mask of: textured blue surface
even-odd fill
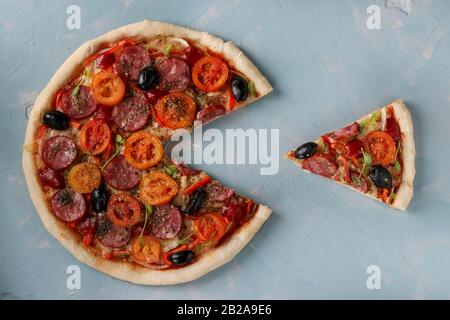
[[[159,299],[220,298],[450,298],[450,149],[448,145],[450,133],[450,34],[449,1],[416,0],[409,15],[396,8],[386,8],[382,0],[362,1],[132,1],[2,1],[0,5],[0,125],[1,147],[0,172],[0,298],[58,298],[62,299],[129,298]],[[21,168],[21,147],[26,126],[25,110],[68,55],[83,42],[125,24],[145,19],[161,20],[201,29],[236,42],[268,77],[276,91],[256,104],[207,126],[220,128],[280,128],[280,173],[274,176],[260,176],[258,165],[240,166],[203,166],[214,176],[273,208],[274,214],[252,241],[232,262],[193,283],[170,287],[143,287],[115,280],[81,264],[81,290],[66,289],[66,266],[78,263],[43,227],[28,196]],[[413,113],[417,150],[415,196],[405,215],[326,180],[302,172],[281,157],[281,153],[330,129],[338,128],[372,109],[403,97]],[[68,30],[65,25],[67,5],[80,5],[82,19],[81,30]],[[368,30],[366,7],[375,3],[381,7],[381,30]],[[373,263],[381,267],[381,290],[368,290],[366,268]]]

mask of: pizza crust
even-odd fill
[[[124,26],[83,44],[64,62],[38,97],[30,114],[25,136],[22,161],[25,178],[31,198],[46,229],[68,250],[80,261],[100,271],[120,279],[140,284],[153,285],[164,285],[181,283],[193,280],[219,267],[232,259],[249,242],[272,212],[268,207],[260,205],[252,220],[243,226],[224,244],[207,252],[194,263],[183,268],[163,271],[146,268],[122,262],[110,261],[95,255],[84,247],[75,233],[51,213],[44,199],[44,194],[38,181],[36,169],[33,159],[33,150],[34,136],[41,123],[42,114],[50,108],[54,96],[61,86],[70,81],[85,58],[98,51],[104,46],[125,38],[148,38],[160,35],[174,36],[190,39],[224,56],[232,66],[244,73],[254,84],[260,98],[272,91],[272,87],[266,79],[240,49],[230,42],[225,42],[221,39],[206,33],[162,22],[146,20],[142,22]],[[241,107],[256,100],[256,98],[247,100]]]
[[[411,114],[402,100],[398,100],[380,109],[381,112],[391,106],[393,107],[395,117],[399,125],[402,136],[403,167],[402,178],[402,182],[398,188],[394,201],[389,205],[392,207],[400,210],[405,211],[409,204],[413,196],[413,184],[415,173],[415,146],[413,132],[413,127]],[[309,173],[309,171],[303,169],[302,164],[303,160],[300,160],[294,157],[290,151],[283,156],[288,159],[295,162],[299,168]],[[370,194],[361,192],[361,191],[349,185],[333,180],[335,182],[358,192],[363,195],[384,203],[382,200]],[[371,114],[364,116],[357,120],[359,122]],[[316,142],[320,140],[321,139],[317,139]]]
[[[413,196],[413,184],[416,171],[415,168],[415,145],[413,131],[412,117],[403,100],[398,100],[390,104],[393,108],[395,117],[399,125],[402,136],[402,149],[403,163],[402,182],[398,188],[396,196],[391,206],[404,211],[408,206]]]

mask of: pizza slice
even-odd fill
[[[23,157],[23,167],[31,197],[46,229],[77,258],[88,265],[115,277],[141,284],[173,284],[193,280],[229,261],[248,243],[270,214],[270,210],[214,180],[204,172],[191,169],[182,164],[176,164],[164,155],[162,142],[167,141],[177,129],[193,129],[195,119],[204,123],[242,107],[261,98],[272,90],[267,80],[236,46],[206,33],[155,21],[144,22],[125,26],[84,44],[67,59],[38,97],[32,110],[27,127]]]
[[[290,151],[285,155],[288,159],[292,160],[301,168],[309,172],[326,177],[400,210],[406,210],[413,196],[413,184],[415,173],[415,147],[411,114],[402,100],[398,100],[363,117],[349,125],[336,131],[323,135],[315,141],[302,144],[296,149]]]

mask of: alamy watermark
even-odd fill
[[[367,289],[372,290],[377,289],[381,289],[381,270],[379,266],[377,265],[369,265],[366,270],[366,273],[370,275],[367,279],[366,282]]]
[[[194,122],[194,128],[193,136],[188,130],[182,129],[177,129],[170,139],[179,143],[173,147],[171,153],[172,159],[176,159],[187,164],[235,164],[239,165],[248,164],[254,165],[261,164],[260,175],[275,175],[279,169],[279,129],[225,129],[225,136],[220,130],[211,128],[204,131],[200,122]],[[207,144],[203,148],[203,142]]]

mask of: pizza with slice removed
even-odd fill
[[[155,21],[145,21],[120,28],[82,45],[66,60],[37,99],[30,115],[26,133],[23,157],[23,168],[31,197],[45,227],[55,237],[78,259],[90,266],[115,277],[140,284],[175,284],[193,280],[231,260],[251,239],[272,212],[268,207],[260,205],[211,178],[208,174],[174,162],[164,154],[162,143],[168,140],[176,129],[192,129],[195,120],[206,122],[235,110],[268,94],[272,89],[267,80],[236,46],[206,33]]]
[[[415,147],[411,114],[402,100],[398,100],[365,116],[349,125],[333,132],[325,134],[315,141],[305,143],[287,153],[286,157],[297,163],[299,167],[309,172],[326,177],[400,210],[406,210],[413,196],[413,184],[415,173]]]

